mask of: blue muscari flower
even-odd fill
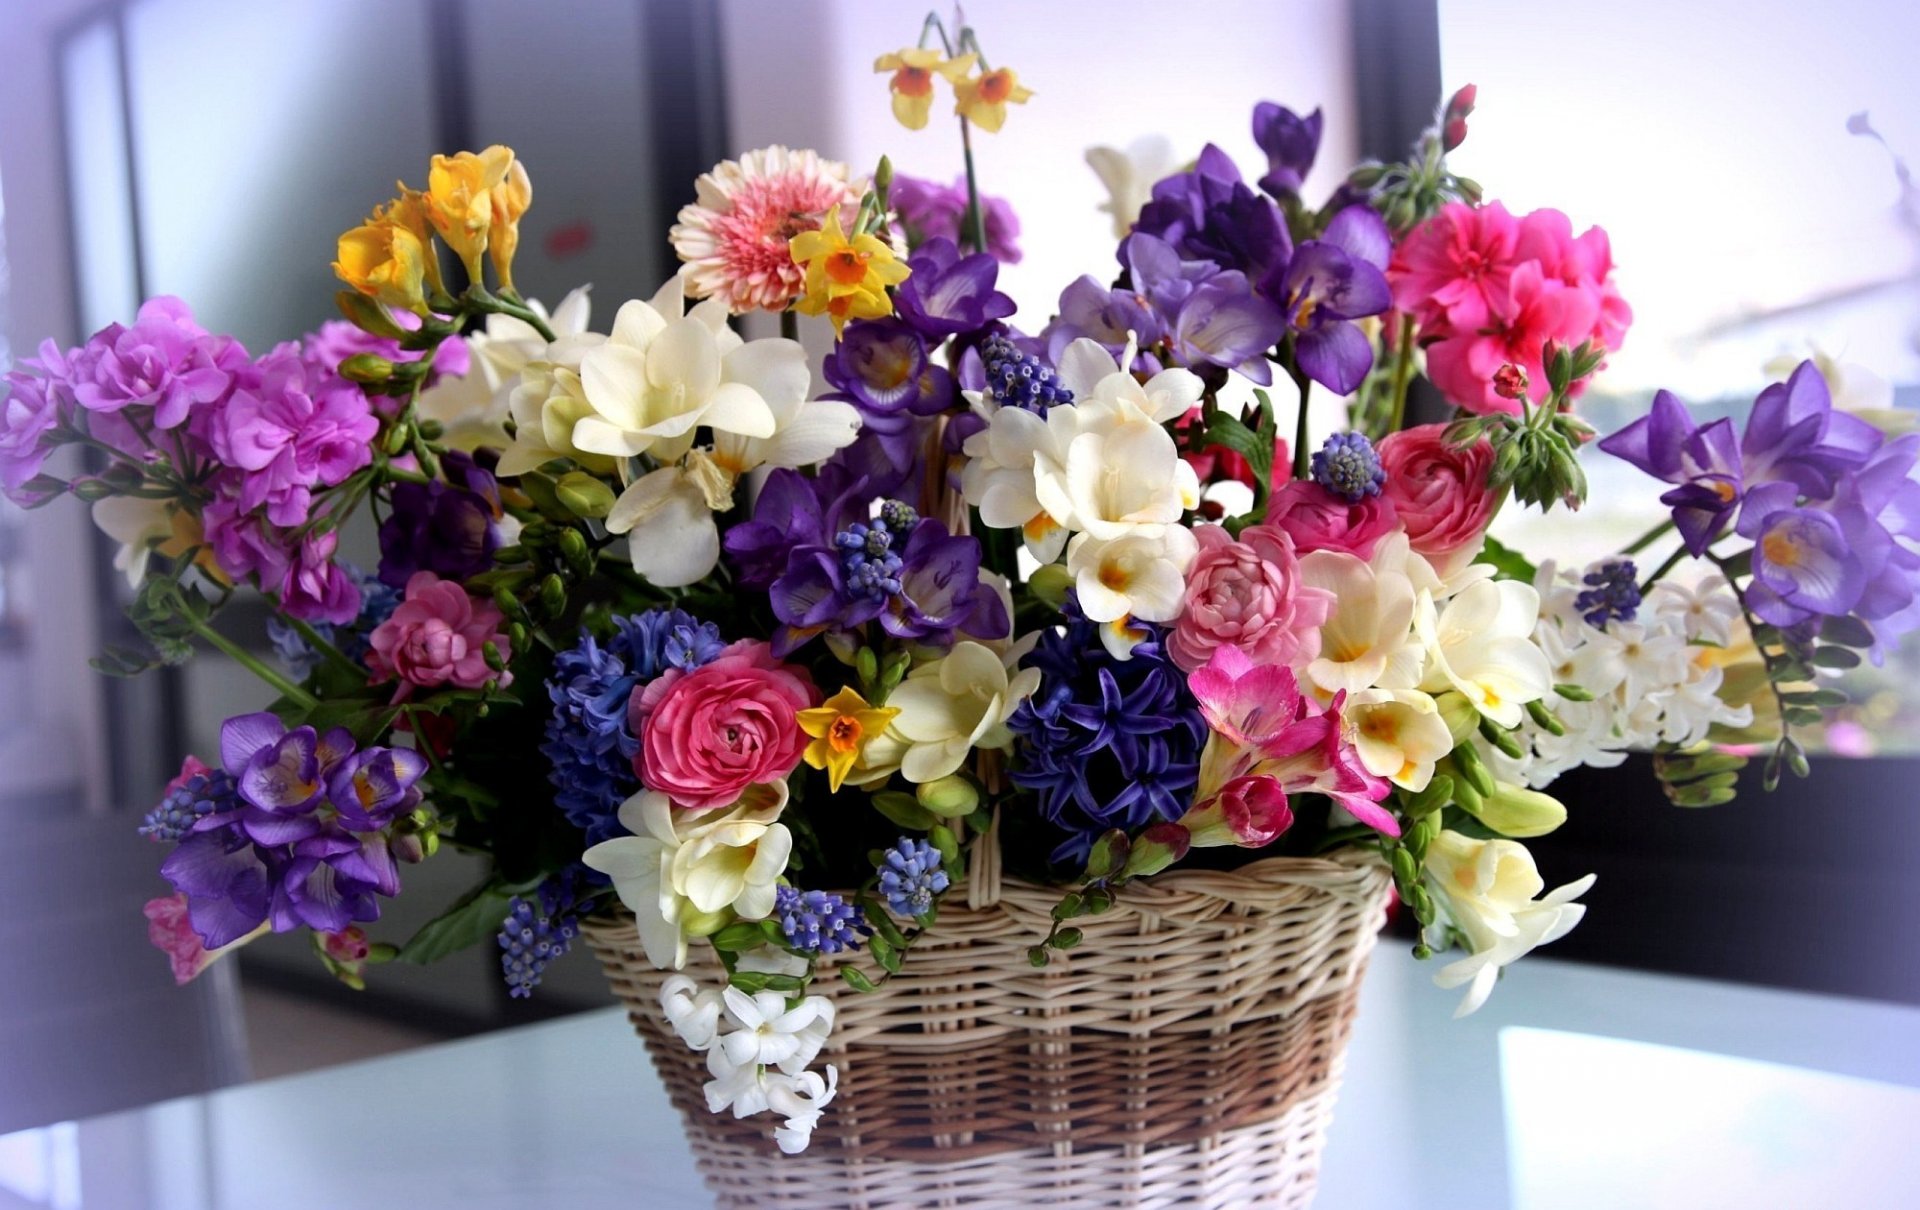
[[[795,950],[830,954],[859,947],[863,937],[871,932],[859,908],[838,895],[824,891],[802,891],[784,884],[777,888],[774,916],[788,942]]]
[[[1175,820],[1186,811],[1198,779],[1200,750],[1208,730],[1184,676],[1163,651],[1164,628],[1137,622],[1150,636],[1133,648],[1130,660],[1116,660],[1101,643],[1097,625],[1084,619],[1070,598],[1065,626],[1045,631],[1024,663],[1042,672],[1039,688],[1011,716],[1008,726],[1020,739],[1021,766],[1011,774],[1015,784],[1035,792],[1042,815],[1069,834],[1054,848],[1052,859],[1063,864],[1083,860],[1097,834],[1116,827],[1134,830],[1154,822]]]
[[[1589,569],[1583,577],[1583,582],[1590,587],[1575,598],[1575,606],[1590,625],[1602,630],[1611,621],[1632,621],[1642,600],[1637,580],[1637,568],[1632,560],[1624,558],[1602,562]]]
[[[212,769],[207,772],[190,776],[168,793],[158,805],[148,812],[138,830],[140,834],[158,842],[177,842],[184,838],[199,819],[211,814],[236,809],[241,805],[235,780],[223,769]]]
[[[900,556],[891,552],[893,534],[886,526],[855,522],[834,536],[834,545],[839,550],[845,585],[852,595],[871,597],[890,597],[901,593],[903,564]]]
[[[580,930],[574,913],[575,903],[570,873],[561,873],[542,882],[531,899],[515,895],[496,939],[502,951],[501,962],[503,976],[512,997],[526,999],[540,982],[546,967],[566,953]]]
[[[904,536],[912,531],[917,525],[920,519],[918,512],[910,505],[895,499],[887,499],[882,502],[879,511],[879,520],[890,533],[896,537]]]
[[[935,896],[946,890],[950,882],[938,851],[928,841],[902,837],[886,853],[879,867],[879,893],[891,911],[904,918],[918,918],[931,910]]]
[[[1329,491],[1355,503],[1381,492],[1388,476],[1367,436],[1356,432],[1336,433],[1329,437],[1321,450],[1314,453],[1311,462],[1312,478]]]
[[[1011,406],[1042,413],[1052,406],[1074,402],[1073,392],[1059,383],[1054,371],[1036,356],[1022,352],[1005,334],[996,333],[985,341],[980,348],[988,394],[1003,406]]]

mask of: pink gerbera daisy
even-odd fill
[[[721,163],[697,180],[697,201],[681,210],[669,238],[683,262],[687,293],[695,297],[720,296],[732,312],[785,309],[803,290],[804,269],[792,260],[788,242],[796,235],[821,228],[824,214],[832,207],[843,207],[843,220],[850,222],[861,193],[849,180],[846,164],[822,159],[816,152],[775,145]]]

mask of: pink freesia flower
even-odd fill
[[[1253,848],[1265,847],[1292,826],[1293,816],[1286,792],[1279,779],[1269,774],[1239,777],[1230,781],[1206,803],[1189,812],[1180,822],[1187,829],[1191,844],[1201,847],[1232,845]]]
[[[1390,498],[1412,549],[1428,559],[1443,578],[1461,569],[1479,553],[1500,498],[1487,484],[1495,456],[1489,443],[1483,440],[1462,448],[1444,438],[1445,424],[1428,424],[1392,433],[1377,448],[1387,475],[1384,492]]]
[[[132,326],[113,324],[90,337],[80,356],[87,370],[72,385],[78,405],[96,413],[115,413],[131,407],[149,408],[152,428],[170,430],[188,420],[191,411],[220,399],[231,386],[232,352],[239,348],[229,337],[210,337],[194,320],[186,303],[176,297],[160,296],[143,303]]]
[[[421,571],[409,578],[402,604],[371,634],[367,661],[377,680],[397,678],[404,682],[402,694],[412,687],[434,688],[445,685],[476,690],[495,678],[503,688],[511,683],[511,672],[495,671],[486,664],[484,646],[494,642],[503,662],[512,659],[509,639],[501,630],[503,615],[492,602],[473,597],[458,583],[443,580],[431,572]]]
[[[287,550],[284,535],[275,532],[261,516],[243,511],[232,492],[223,492],[207,504],[203,512],[204,533],[223,572],[237,582],[253,576],[263,588],[271,590],[283,584],[291,561],[291,552]]]
[[[1393,502],[1385,494],[1364,497],[1355,503],[1312,480],[1294,480],[1281,485],[1269,502],[1266,523],[1287,533],[1298,555],[1320,550],[1344,551],[1364,560],[1370,558],[1379,540],[1395,529],[1397,522]]]
[[[222,407],[211,412],[195,427],[221,462],[242,472],[239,481],[239,505],[249,511],[264,507],[269,521],[290,527],[307,520],[313,487],[336,485],[372,461],[371,442],[379,426],[365,395],[353,384],[331,374],[312,373],[295,346],[286,344],[263,358],[245,375]]]
[[[1319,628],[1331,612],[1335,600],[1330,592],[1301,584],[1293,541],[1285,531],[1272,525],[1249,526],[1236,541],[1220,526],[1207,525],[1194,527],[1200,551],[1188,571],[1184,608],[1166,645],[1174,664],[1189,672],[1201,668],[1219,645],[1236,646],[1259,664],[1292,664],[1313,658],[1319,651]]]
[[[751,784],[781,781],[798,765],[809,739],[798,723],[797,712],[818,705],[821,696],[805,670],[778,662],[765,642],[750,639],[730,645],[719,657],[690,673],[672,669],[634,692],[629,705],[631,731],[640,738],[640,750],[634,758],[636,773],[647,788],[667,794],[677,808],[703,810],[732,805]]]
[[[268,931],[270,925],[263,923],[250,933],[218,949],[208,950],[194,931],[189,920],[187,896],[183,893],[149,900],[142,910],[147,919],[150,943],[168,955],[176,985],[185,985],[221,957]]]

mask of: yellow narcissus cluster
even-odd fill
[[[892,73],[889,82],[894,116],[909,130],[923,129],[928,123],[936,77],[944,79],[955,89],[955,114],[989,132],[997,132],[1005,122],[1008,104],[1024,104],[1034,93],[1020,84],[1016,72],[1004,67],[972,74],[981,57],[973,51],[949,58],[937,49],[905,48],[877,57],[874,67],[876,73]]]

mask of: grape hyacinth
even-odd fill
[[[183,839],[198,820],[213,813],[231,810],[240,805],[236,781],[223,769],[215,768],[189,774],[171,789],[157,806],[148,812],[137,831],[155,842],[177,842]]]
[[[897,537],[910,533],[918,524],[920,517],[916,509],[900,500],[888,499],[882,502],[879,511],[879,520],[886,530]]]
[[[1023,352],[1003,334],[995,334],[982,344],[980,351],[984,366],[988,394],[1002,405],[1043,413],[1052,406],[1073,403],[1073,392],[1058,382],[1055,372],[1036,356]]]
[[[1311,467],[1313,480],[1332,493],[1357,504],[1367,497],[1380,495],[1388,476],[1368,437],[1356,431],[1330,435],[1322,449],[1312,454]]]
[[[847,589],[854,595],[872,597],[892,597],[902,592],[902,559],[891,551],[893,535],[887,527],[856,522],[834,536],[834,544],[840,551]]]
[[[838,895],[824,891],[801,891],[784,883],[777,888],[774,916],[789,944],[798,951],[830,954],[857,948],[871,931],[858,907]]]
[[[1575,606],[1588,624],[1602,630],[1611,621],[1632,621],[1642,601],[1635,563],[1629,559],[1617,559],[1598,564],[1586,572],[1581,581],[1589,587],[1575,598]]]
[[[935,896],[946,890],[951,882],[943,867],[939,852],[928,841],[902,837],[886,852],[879,869],[879,893],[891,911],[904,918],[918,918],[931,910]]]
[[[533,898],[514,896],[497,938],[502,951],[501,964],[504,979],[513,998],[528,998],[539,984],[547,966],[568,952],[580,929],[573,914],[574,900],[567,886],[570,880],[563,875],[550,878],[541,884]]]

